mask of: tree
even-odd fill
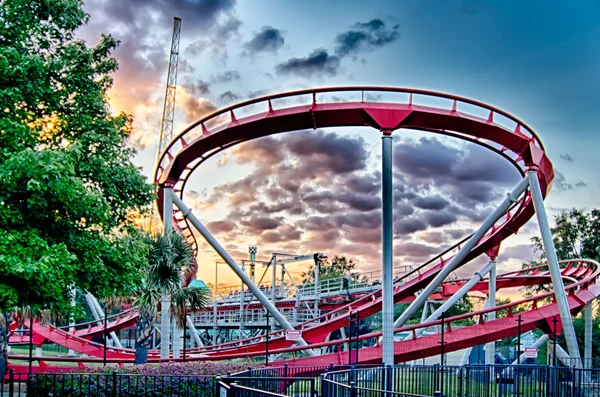
[[[113,83],[110,74],[117,69],[117,62],[109,55],[119,42],[109,36],[103,36],[95,47],[88,48],[84,42],[74,37],[74,31],[87,22],[88,16],[82,10],[81,0],[3,0],[0,4],[0,174],[0,311],[10,311],[17,307],[48,309],[67,318],[70,313],[70,291],[75,287],[102,297],[132,293],[144,271],[147,246],[133,222],[137,214],[146,211],[154,196],[154,189],[131,162],[135,150],[128,146],[128,138],[132,132],[131,117],[123,113],[114,115],[109,112],[107,92]]]
[[[162,306],[169,303],[169,307],[161,307],[161,322],[166,321],[168,316],[174,319],[179,328],[183,328],[186,320],[187,307],[194,312],[206,306],[211,291],[206,288],[184,287],[184,274],[189,271],[194,262],[194,256],[192,248],[181,234],[174,232],[165,234],[159,233],[148,237],[148,242],[150,249],[148,256],[149,270],[135,304],[138,308],[140,313],[137,325],[136,349],[148,349],[152,332],[153,320],[158,314],[159,302]],[[162,335],[161,349],[169,349],[169,339],[167,335]]]
[[[600,210],[594,209],[588,212],[574,208],[569,211],[564,211],[556,215],[554,221],[554,226],[551,230],[557,256],[559,260],[583,258],[596,260],[600,260]],[[546,254],[541,238],[536,236],[531,239],[532,245],[538,257],[533,260],[522,264],[524,269],[542,265],[546,263]],[[524,289],[526,296],[547,292],[551,290],[548,285],[540,285],[532,287],[525,287]]]
[[[354,276],[358,276],[358,273],[354,272],[356,265],[351,259],[348,259],[344,256],[341,257],[336,255],[331,261],[328,259],[322,262],[319,271],[319,280],[339,278],[349,275]],[[315,266],[313,263],[309,268],[308,271],[302,274],[303,283],[308,282],[313,279],[314,275],[313,274]]]

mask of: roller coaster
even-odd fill
[[[558,262],[552,246],[543,200],[550,191],[554,177],[552,164],[538,135],[522,121],[499,109],[470,99],[431,91],[402,88],[361,86],[322,88],[281,93],[250,100],[217,111],[192,124],[174,138],[160,155],[155,174],[158,191],[158,204],[165,227],[182,233],[197,253],[198,245],[193,228],[212,246],[249,290],[214,298],[211,307],[199,313],[190,313],[194,324],[205,329],[202,341],[187,349],[185,361],[245,360],[267,354],[279,363],[295,366],[385,362],[385,341],[382,332],[371,332],[354,337],[364,345],[355,357],[344,352],[353,341],[350,337],[331,338],[334,332],[343,330],[356,318],[365,319],[381,312],[387,298],[383,274],[361,280],[318,280],[288,289],[283,286],[283,258],[275,256],[265,265],[282,269],[281,288],[276,287],[274,280],[270,298],[226,251],[183,202],[185,189],[192,173],[213,155],[246,141],[283,132],[302,134],[306,130],[329,127],[364,126],[384,136],[401,129],[419,130],[458,138],[481,146],[512,164],[523,178],[478,230],[418,267],[397,269],[390,292],[394,303],[407,303],[409,308],[394,321],[393,361],[402,363],[437,355],[440,351],[440,328],[445,331],[443,349],[447,352],[462,350],[537,329],[550,337],[564,329],[571,358],[579,357],[573,346],[572,317],[591,307],[593,300],[600,296],[599,264],[591,260],[577,259]],[[103,319],[63,329],[35,321],[30,333],[15,330],[10,344],[25,343],[31,338],[36,346],[52,342],[79,353],[79,357],[38,357],[34,371],[53,371],[66,369],[64,362],[82,366],[93,361],[126,364],[135,362],[135,350],[113,346],[107,347],[90,339],[131,326],[137,321],[137,312],[133,309],[108,318],[104,327]],[[501,255],[500,243],[517,232],[536,214],[548,256],[548,264],[496,275],[496,258]],[[470,291],[488,295],[486,306],[471,313],[440,319],[445,310]],[[499,306],[495,305],[495,292],[500,289],[546,285],[550,291]],[[486,255],[490,261],[469,279],[451,278],[453,272],[481,255]],[[430,315],[426,309],[418,325],[405,325],[430,298],[444,303]],[[163,347],[162,351],[149,350],[148,362],[157,362],[183,359]],[[254,334],[238,332],[237,337],[217,337],[220,329],[255,329]],[[195,278],[198,264],[186,277],[187,284]],[[300,331],[298,340],[287,338],[290,330]],[[17,371],[26,373],[25,364],[10,364]],[[364,100],[375,93],[387,101]],[[25,356],[9,355],[10,360],[26,360]],[[273,322],[270,330],[264,327],[269,315]],[[431,106],[442,103],[448,106]]]

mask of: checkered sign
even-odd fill
[[[257,252],[257,246],[249,246],[249,253],[252,254],[256,254]]]

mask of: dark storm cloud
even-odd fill
[[[424,218],[430,227],[440,227],[451,224],[457,221],[458,217],[453,213],[445,211],[425,211],[424,216],[423,214]]]
[[[398,255],[404,256],[417,257],[428,257],[436,254],[440,252],[440,249],[437,247],[427,245],[413,242],[403,242],[394,245],[394,253]]]
[[[563,153],[565,154],[561,154],[560,157],[562,159],[569,162],[573,162],[574,161],[571,155],[567,153]]]
[[[394,222],[394,233],[400,235],[408,235],[413,233],[419,231],[427,229],[427,223],[422,219],[415,216],[404,218],[398,220]]]
[[[334,174],[342,174],[365,169],[366,165],[367,153],[364,148],[364,140],[361,138],[352,138],[342,137],[334,133],[326,133],[320,130],[310,136],[300,133],[295,133],[286,140],[285,144],[291,153],[305,159],[311,163],[307,164],[312,168],[320,169],[323,171],[329,171]]]
[[[315,50],[305,57],[297,57],[291,58],[275,66],[275,71],[281,75],[293,75],[306,78],[310,78],[314,76],[320,77],[325,76],[334,76],[338,73],[340,66],[340,58],[337,56],[329,54],[323,47]]]
[[[432,210],[442,210],[448,206],[449,202],[441,196],[436,195],[434,196],[430,196],[420,197],[414,200],[414,205],[419,208],[423,209]]]
[[[220,95],[219,98],[220,101],[226,103],[228,103],[236,101],[239,99],[239,95],[229,90]]]
[[[486,204],[498,198],[508,187],[517,182],[520,177],[517,171],[505,160],[498,155],[477,145],[469,145],[467,150],[461,150],[447,146],[437,139],[433,138],[422,138],[417,141],[411,140],[406,140],[396,146],[394,153],[394,164],[400,172],[404,174],[411,186],[436,186],[450,196],[450,200],[471,207],[481,204]]]
[[[223,12],[230,11],[235,4],[235,0],[129,0],[127,1],[112,1],[104,3],[104,8],[111,17],[115,20],[127,23],[136,20],[140,14],[150,12],[159,14],[164,17],[160,21],[164,20],[164,24],[171,25],[173,20],[171,16],[177,16],[185,19],[186,23],[193,29],[206,29],[214,24],[217,16]]]
[[[281,48],[284,45],[285,41],[281,31],[270,26],[263,26],[261,30],[254,35],[251,40],[250,40],[244,44],[245,54],[249,55],[253,55],[260,52],[275,52]]]
[[[357,228],[366,229],[379,229],[381,222],[381,211],[377,211],[367,212],[354,212],[337,215],[333,216],[333,221],[337,227],[341,227],[346,225]]]
[[[302,236],[302,232],[287,225],[285,225],[274,230],[267,231],[261,234],[259,238],[259,243],[272,243],[285,242],[296,241],[300,240]]]
[[[233,81],[240,80],[241,76],[239,72],[232,70],[230,70],[216,76],[213,76],[212,81],[216,83],[225,83]]]
[[[360,193],[369,194],[378,193],[381,188],[380,179],[380,175],[377,171],[376,173],[369,175],[351,175],[343,182],[347,188],[351,191],[356,193]]]
[[[206,226],[211,232],[216,233],[225,233],[233,231],[236,227],[235,223],[228,221],[213,221],[207,223]]]
[[[195,82],[188,80],[182,85],[187,90],[193,95],[197,97],[204,96],[210,94],[210,84],[198,78]]]
[[[269,230],[275,229],[282,225],[282,218],[273,218],[262,216],[251,216],[249,219],[241,221],[240,224],[242,225],[251,232],[259,234],[264,231]]]
[[[336,54],[341,57],[348,55],[355,55],[361,52],[372,50],[386,45],[395,41],[400,37],[399,26],[396,25],[390,29],[386,29],[384,22],[379,19],[374,19],[366,23],[358,23],[353,26],[351,30],[340,34],[336,38],[337,46],[335,50]]]

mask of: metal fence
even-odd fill
[[[222,377],[183,375],[177,376],[122,374],[111,372],[97,374],[79,373],[15,374],[12,370],[0,385],[0,396],[73,397],[165,396],[206,397],[210,396],[245,397],[263,396],[286,397],[426,397],[435,396],[458,397],[600,397],[600,369],[589,369],[528,365],[512,365],[422,366],[398,365],[393,367],[371,366],[336,367],[331,365],[316,367],[276,367],[252,369]]]
[[[120,374],[113,372],[99,374],[77,373],[16,374],[11,371],[5,381],[0,384],[0,395],[5,396],[52,397],[106,397],[161,396],[211,397],[217,393],[215,376],[179,376]]]
[[[403,366],[359,369],[340,371],[324,374],[321,388],[323,397],[342,396],[354,397],[359,396],[434,396],[438,393],[443,396],[462,397],[600,397],[600,369],[588,370],[563,367],[533,366],[526,365],[516,366],[492,366],[488,365],[455,367],[449,366]]]

